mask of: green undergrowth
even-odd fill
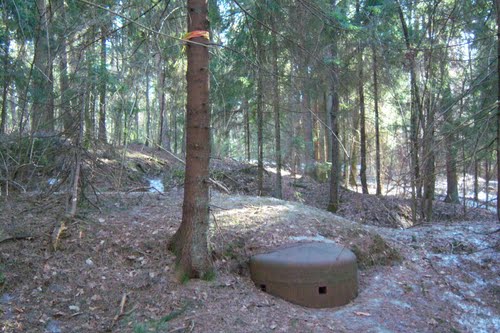
[[[136,319],[130,317],[126,319],[126,324],[133,326],[133,333],[156,333],[167,332],[169,328],[169,322],[174,319],[183,314],[186,310],[188,306],[186,305],[181,308],[173,311],[166,315],[158,319],[152,319],[146,320],[138,323]]]

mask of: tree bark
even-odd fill
[[[350,186],[357,188],[358,164],[358,147],[359,143],[358,139],[360,120],[358,109],[354,108],[352,114],[352,121],[351,140],[350,149],[349,164],[349,168],[345,170],[347,172],[346,176],[348,180]]]
[[[53,83],[53,64],[51,50],[50,26],[51,16],[50,7],[47,5],[46,0],[37,0],[36,4],[38,12],[37,25],[37,35],[35,43],[33,79],[33,98],[32,121],[31,125],[32,132],[46,132],[50,133],[54,131],[54,106]]]
[[[497,124],[496,143],[497,165],[497,217],[500,222],[500,0],[496,0],[496,11],[497,33],[497,83],[498,87],[497,100]]]
[[[188,63],[186,76],[187,82],[187,128],[186,161],[184,190],[183,215],[181,225],[172,239],[169,246],[177,255],[178,270],[182,277],[199,278],[212,273],[212,264],[208,249],[209,209],[209,194],[208,189],[210,149],[210,119],[209,96],[209,53],[207,47],[194,44],[186,44]],[[187,4],[188,16],[188,32],[197,31],[208,31],[209,27],[207,1],[203,0],[188,0]],[[195,37],[191,41],[205,44],[209,41],[203,37]]]
[[[245,98],[242,105],[244,114],[245,137],[245,147],[246,157],[247,161],[250,161],[251,157],[250,144],[251,140],[250,127],[250,108],[249,108],[247,99]]]
[[[275,193],[275,197],[281,199],[282,197],[282,177],[281,173],[282,165],[281,149],[280,122],[280,100],[279,79],[278,56],[278,48],[275,34],[273,35],[271,41],[272,60],[273,80],[273,104],[274,114],[275,136],[275,154],[276,170]],[[275,21],[273,15],[271,15],[271,27],[276,30]]]
[[[338,117],[340,104],[339,101],[338,90],[339,82],[338,77],[339,71],[338,64],[336,64],[336,59],[338,55],[337,44],[337,34],[333,32],[333,38],[330,50],[333,61],[330,70],[331,79],[330,84],[330,91],[332,102],[332,106],[330,113],[332,128],[332,141],[331,145],[332,149],[331,155],[332,157],[332,161],[330,181],[330,194],[328,210],[334,213],[339,209],[339,191],[340,169],[339,138],[339,134]],[[336,6],[336,0],[332,0],[331,5],[332,10],[334,10]]]
[[[9,59],[10,55],[10,44],[9,33],[7,32],[4,37],[5,48],[5,52],[3,60],[3,68],[2,72],[3,76],[2,78],[3,83],[2,100],[2,106],[0,118],[0,135],[6,133],[7,127],[7,100],[10,83],[11,79],[10,70],[10,63]],[[3,18],[4,22],[7,22],[7,14],[6,10],[3,10]]]
[[[407,51],[406,56],[409,63],[411,99],[410,132],[410,170],[412,199],[412,220],[415,225],[417,222],[417,198],[422,198],[422,191],[418,151],[419,151],[418,137],[419,125],[419,117],[421,113],[420,97],[418,89],[416,73],[416,62],[415,64],[416,50],[412,47],[409,31],[400,3],[397,1],[397,8],[402,28]]]
[[[161,49],[157,55],[157,73],[158,77],[157,88],[157,95],[159,106],[159,114],[160,118],[159,133],[158,141],[162,147],[168,151],[171,151],[169,134],[168,123],[166,112],[166,104],[165,87],[166,75],[165,70],[163,64],[164,60],[160,53]]]
[[[262,67],[264,63],[264,51],[262,37],[262,29],[259,25],[257,32],[256,40],[257,48],[257,60],[259,67],[257,70],[257,139],[257,180],[258,194],[259,196],[263,195],[263,178],[264,174],[263,159],[263,96],[264,93],[263,88],[263,72]]]
[[[146,105],[146,138],[145,142],[146,146],[150,146],[152,144],[151,141],[151,117],[150,98],[149,93],[150,77],[149,58],[148,61],[146,65],[146,85],[145,89]]]
[[[360,117],[360,160],[361,164],[360,171],[360,177],[362,188],[363,194],[368,194],[368,188],[366,172],[367,166],[366,131],[366,123],[365,106],[364,89],[363,52],[363,48],[359,46],[358,55],[358,93],[359,97]]]
[[[107,30],[105,26],[101,26],[101,39],[100,62],[100,75],[99,98],[99,110],[98,133],[98,140],[102,143],[107,143],[106,118],[106,97],[107,75],[107,66],[106,62],[107,57],[106,42],[106,32]]]
[[[376,195],[381,196],[381,158],[380,143],[379,108],[379,97],[378,88],[379,90],[378,81],[378,67],[376,49],[375,45],[372,46],[373,66],[374,98],[375,127],[375,132],[376,154]]]
[[[68,136],[71,133],[74,121],[72,114],[71,116],[70,99],[70,87],[68,77],[68,61],[66,31],[65,27],[66,17],[66,10],[64,0],[58,0],[57,4],[59,11],[59,20],[63,26],[60,27],[59,37],[60,57],[59,67],[60,77],[60,86],[61,106],[60,108],[64,131]]]

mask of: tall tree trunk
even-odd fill
[[[473,169],[474,167],[473,179],[474,177],[473,184],[473,192],[474,194],[473,199],[476,207],[478,207],[479,203],[479,182],[478,180],[479,176],[480,162],[476,155],[475,157],[474,155],[474,164]]]
[[[17,93],[17,88],[14,82],[10,85],[10,98],[8,98],[10,103],[9,102],[10,106],[9,109],[11,116],[11,128],[14,129],[18,123],[18,116],[17,111],[18,107],[16,103]]]
[[[358,163],[358,147],[359,143],[358,139],[360,119],[358,110],[353,110],[352,115],[352,124],[353,122],[351,133],[350,151],[349,162],[349,166],[348,170],[346,170],[348,174],[346,175],[349,181],[349,185],[353,187],[357,187]]]
[[[7,103],[9,87],[10,83],[10,63],[9,59],[10,55],[10,44],[9,33],[7,32],[4,36],[4,44],[5,52],[3,60],[2,80],[3,84],[2,99],[2,107],[0,117],[0,135],[6,133],[7,125],[7,107],[8,103]],[[3,18],[4,22],[7,22],[7,14],[6,10],[3,10]]]
[[[159,133],[158,141],[161,146],[168,151],[172,150],[171,149],[170,144],[170,140],[168,131],[168,122],[166,112],[166,95],[165,89],[166,75],[164,67],[164,60],[160,52],[157,55],[157,73],[158,77],[157,90],[157,97],[159,105],[159,114],[160,118]]]
[[[257,56],[259,67],[257,70],[257,159],[258,163],[257,168],[257,178],[258,196],[263,195],[263,178],[264,174],[263,159],[263,112],[264,114],[263,105],[263,93],[264,95],[263,86],[263,71],[262,67],[264,63],[264,51],[262,37],[263,39],[262,33],[263,35],[262,29],[259,25],[256,38],[257,40]]]
[[[305,169],[305,174],[311,177],[315,178],[315,163],[314,156],[313,133],[313,123],[310,99],[309,94],[307,82],[307,76],[306,61],[304,61],[302,69],[301,75],[303,79],[302,86],[302,99],[301,103],[302,107],[303,122],[305,147],[304,155]]]
[[[456,138],[456,127],[453,118],[454,117],[453,113],[448,111],[444,113],[444,122],[442,129],[444,140],[444,144],[446,168],[446,177],[447,187],[446,196],[443,202],[459,204],[460,203],[458,191],[457,163],[456,160],[458,152],[457,148],[455,144]],[[448,83],[444,93],[444,101],[451,101],[452,99],[451,87]]]
[[[368,194],[368,188],[366,172],[367,166],[366,131],[366,122],[365,107],[364,88],[363,53],[363,49],[360,45],[358,52],[358,93],[359,97],[360,119],[360,160],[361,164],[360,171],[360,178],[362,186],[362,190],[363,194]]]
[[[51,16],[50,7],[47,5],[46,0],[37,0],[36,4],[38,12],[37,29],[37,35],[35,43],[33,79],[33,96],[32,127],[32,132],[54,132],[54,106],[53,83],[53,64],[51,50],[50,26]]]
[[[281,149],[280,122],[280,100],[279,79],[278,56],[278,48],[276,38],[277,38],[274,34],[271,39],[272,64],[273,76],[273,104],[274,114],[275,136],[275,156],[276,168],[275,197],[281,199],[282,197],[282,177],[281,173],[282,165]],[[271,15],[271,28],[276,29],[274,16]]]
[[[330,194],[328,210],[334,213],[339,209],[339,195],[340,165],[339,142],[339,134],[338,117],[340,104],[338,92],[339,82],[338,76],[339,74],[339,69],[336,62],[338,54],[337,45],[337,33],[333,33],[333,38],[330,49],[332,59],[334,59],[330,69],[331,80],[330,83],[330,92],[332,100],[332,106],[330,113],[332,128],[332,154],[331,152],[332,160],[330,183]],[[331,5],[332,10],[335,10],[336,4],[336,0],[332,0]]]
[[[71,114],[70,101],[70,89],[68,77],[68,61],[66,31],[65,27],[66,17],[66,10],[64,0],[58,0],[57,3],[59,11],[59,20],[63,25],[60,29],[60,33],[58,34],[60,51],[60,60],[59,64],[61,107],[61,116],[63,120],[63,124],[64,132],[68,135],[71,133],[74,121],[74,120]],[[86,98],[82,100],[86,102]]]
[[[412,198],[412,220],[415,225],[417,221],[417,198],[422,197],[422,189],[420,173],[419,158],[418,154],[419,150],[418,136],[419,126],[419,120],[421,112],[421,106],[416,74],[416,64],[415,59],[416,55],[416,51],[412,46],[408,27],[400,4],[397,1],[397,7],[407,51],[405,55],[409,63],[410,80],[411,100],[410,133],[410,170]]]
[[[107,29],[104,24],[101,28],[101,39],[100,62],[100,70],[99,101],[99,110],[98,133],[98,140],[103,143],[107,143],[106,118],[106,99],[107,73],[107,61],[106,38]]]
[[[244,114],[245,137],[245,147],[246,157],[247,161],[250,161],[251,157],[250,144],[251,140],[250,127],[250,108],[249,108],[247,99],[245,98],[242,105]]]
[[[333,101],[333,97],[331,93],[327,90],[325,93],[325,114],[327,129],[325,132],[325,136],[326,144],[325,142],[326,150],[326,162],[331,162],[331,154],[332,152],[331,145],[333,141],[332,130],[331,132],[332,124],[332,119],[330,115],[330,113],[332,109]]]
[[[381,196],[381,161],[380,140],[379,111],[379,107],[378,78],[378,68],[376,48],[375,45],[372,45],[373,67],[374,97],[375,128],[375,133],[376,155],[376,195]]]
[[[207,47],[193,44],[186,44],[188,63],[186,78],[187,78],[187,146],[182,223],[170,242],[169,247],[176,253],[178,269],[181,278],[186,277],[197,278],[206,276],[212,273],[212,264],[208,249],[209,209],[209,194],[208,189],[210,149],[210,119],[209,96],[209,53]],[[209,24],[207,16],[208,10],[206,0],[187,0],[188,32],[199,31],[205,31],[208,35]],[[201,36],[189,38],[194,42],[206,44],[208,40]]]
[[[459,203],[458,186],[457,172],[456,159],[456,150],[454,146],[455,137],[451,131],[445,134],[446,158],[446,169],[447,189],[446,196],[444,201],[448,203]]]
[[[146,65],[146,85],[145,89],[146,105],[146,138],[145,142],[146,146],[152,145],[151,140],[151,112],[149,91],[150,81],[150,75],[149,60],[148,58],[148,62]]]
[[[496,143],[497,165],[497,217],[500,222],[500,0],[496,0],[496,12],[497,34],[497,83],[498,87],[497,104],[497,124]]]

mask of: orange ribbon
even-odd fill
[[[193,31],[186,33],[183,39],[185,40],[189,40],[198,37],[202,37],[208,40],[210,39],[208,31],[200,30],[197,30]]]

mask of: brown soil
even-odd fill
[[[500,330],[500,255],[500,234],[497,224],[484,213],[472,221],[455,221],[460,212],[438,223],[403,230],[358,223],[384,221],[404,205],[396,199],[384,199],[343,191],[344,215],[351,217],[352,221],[302,203],[234,194],[227,195],[212,191],[212,212],[211,247],[217,274],[212,281],[195,280],[178,282],[175,272],[175,258],[166,249],[166,242],[178,227],[181,219],[182,189],[174,185],[165,194],[130,191],[112,184],[110,172],[117,173],[111,162],[94,171],[107,177],[87,177],[108,190],[96,199],[92,190],[87,193],[89,201],[83,201],[77,217],[63,234],[57,251],[53,250],[53,232],[60,226],[65,204],[64,195],[20,194],[2,198],[0,205],[0,329],[4,332],[361,332],[492,332]],[[349,305],[332,309],[310,309],[292,304],[258,290],[249,278],[248,257],[286,244],[310,241],[333,241],[355,251],[360,267],[360,295]],[[174,167],[174,162],[162,155],[161,162],[132,155],[129,160],[149,171],[130,171],[132,164],[118,164],[133,176],[125,178],[129,189],[145,190],[149,185],[138,174],[155,174],[158,170],[157,163]],[[285,192],[321,207],[326,186],[308,180],[304,187],[297,187],[288,178]],[[232,174],[235,166],[217,168],[214,176],[235,178],[234,191],[246,179],[243,172]],[[246,186],[251,194],[253,184],[250,176]],[[380,222],[385,226],[401,226],[391,222]]]

